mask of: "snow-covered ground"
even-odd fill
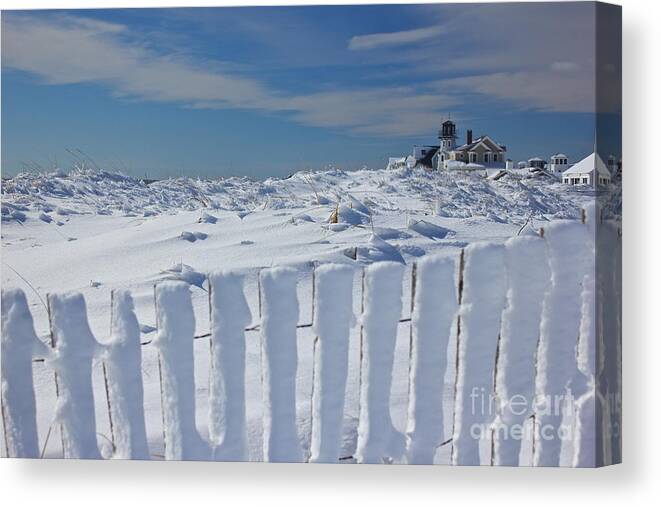
[[[589,190],[568,187],[551,179],[509,175],[495,180],[478,173],[439,173],[405,169],[346,172],[336,170],[314,173],[297,173],[288,178],[256,182],[242,177],[218,180],[172,179],[146,184],[134,178],[98,171],[20,175],[2,182],[2,287],[20,287],[26,292],[38,335],[45,340],[49,326],[43,301],[47,293],[75,291],[84,294],[91,330],[102,344],[110,339],[110,290],[129,289],[132,293],[144,343],[155,338],[154,283],[165,279],[184,280],[192,285],[196,335],[209,333],[209,306],[205,272],[230,269],[245,275],[246,296],[255,324],[259,321],[256,292],[258,268],[280,265],[293,267],[298,281],[299,323],[311,322],[311,262],[335,262],[360,266],[383,260],[410,263],[430,253],[456,256],[460,249],[480,239],[503,243],[523,229],[538,228],[551,219],[577,217],[582,204],[595,199]],[[249,460],[262,460],[262,390],[258,333],[247,333],[246,387]],[[310,445],[310,415],[313,347],[312,330],[305,328],[298,331],[297,414],[299,437],[306,453]],[[162,456],[163,449],[156,348],[148,345],[142,347],[147,431],[151,456]],[[391,407],[395,429],[405,433],[408,396],[408,327],[400,324],[396,342]],[[343,442],[347,456],[354,452],[357,422],[359,360],[357,331],[354,325],[349,346],[349,369]],[[202,436],[207,436],[210,352],[208,339],[195,340],[195,363],[197,424]],[[52,372],[42,363],[34,363],[40,443],[46,440],[55,405]],[[97,422],[101,432],[109,426],[99,365],[94,370]],[[445,439],[452,429],[452,381],[446,382]],[[46,456],[62,455],[57,431],[49,439]],[[446,378],[454,380],[454,352],[450,343]],[[435,462],[449,463],[449,446],[439,448]],[[359,309],[360,279],[354,279],[354,309]],[[404,316],[408,316],[409,296],[404,290]],[[404,284],[410,283],[409,268],[404,270]]]

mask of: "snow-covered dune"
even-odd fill
[[[521,231],[529,233],[553,219],[579,216],[580,206],[592,196],[571,191],[555,181],[510,175],[494,181],[475,173],[432,173],[421,170],[364,170],[352,172],[332,170],[314,173],[296,173],[288,178],[253,181],[243,177],[212,180],[181,178],[146,183],[131,177],[100,171],[20,175],[2,181],[2,288],[17,287],[25,291],[37,334],[44,341],[49,329],[45,306],[46,294],[75,291],[84,295],[91,332],[102,345],[110,342],[110,294],[113,289],[131,289],[143,343],[155,340],[157,316],[154,307],[154,284],[161,280],[184,281],[191,287],[196,336],[209,332],[209,306],[206,273],[230,269],[245,276],[245,294],[255,324],[258,320],[257,269],[285,265],[296,272],[301,313],[298,322],[310,322],[312,262],[330,262],[360,266],[383,260],[408,264],[431,253],[455,257],[461,248],[480,240],[502,243]],[[247,337],[246,417],[250,459],[262,459],[261,394],[258,341],[254,335]],[[152,456],[162,452],[159,442],[161,431],[155,352],[144,349],[146,429]],[[52,370],[37,362],[35,372],[40,438],[44,439],[53,415]],[[396,360],[393,373],[393,423],[399,432],[405,431],[408,372],[407,363]],[[299,372],[297,378],[297,399],[311,400],[312,339],[306,331],[298,334]],[[195,377],[202,386],[209,375],[209,347],[205,339],[194,341]],[[356,341],[351,337],[348,385],[356,384]],[[209,411],[207,391],[196,390],[198,421]],[[309,433],[309,402],[297,410],[298,426]],[[394,355],[399,358],[406,349],[407,337],[398,334]],[[348,395],[348,417],[357,417],[356,398]],[[57,438],[52,438],[45,455],[58,457]],[[351,446],[357,435],[343,435],[342,447]],[[102,426],[107,415],[97,408],[97,419]],[[450,458],[445,450],[436,458],[445,463]],[[410,269],[404,270],[404,284],[409,283]]]

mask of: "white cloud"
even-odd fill
[[[349,127],[353,132],[372,135],[412,135],[419,134],[428,135],[434,132],[443,111],[457,104],[457,98],[436,92],[419,90],[408,87],[374,88],[368,90],[354,91],[324,92],[291,99],[290,106],[295,111],[294,118],[301,123],[309,125],[329,127]]]
[[[348,46],[349,50],[371,50],[379,48],[398,46],[417,43],[432,39],[437,37],[443,33],[445,29],[440,25],[423,28],[403,31],[355,36],[350,39]]]
[[[3,65],[38,75],[48,84],[70,84],[92,82],[106,83],[117,95],[155,101],[182,102],[200,100],[223,102],[229,106],[250,106],[269,99],[268,94],[256,81],[209,70],[210,64],[205,68],[182,59],[159,54],[142,45],[126,43],[121,36],[128,35],[128,29],[121,25],[102,22],[76,17],[61,17],[56,21],[47,22],[26,16],[13,16],[3,23]]]
[[[504,100],[516,104],[519,109],[531,109],[550,112],[593,112],[595,108],[594,79],[593,74],[588,72],[556,73],[546,70],[534,70],[536,71],[500,72],[438,81],[438,89],[445,92],[460,90],[466,93],[480,94],[492,98]]]
[[[398,82],[414,83],[407,86],[372,85],[367,88],[336,87],[328,91],[313,91],[305,94],[275,89],[261,80],[259,74],[244,66],[228,66],[219,61],[194,59],[175,49],[156,48],[154,36],[146,42],[143,34],[133,32],[125,25],[72,16],[37,16],[11,13],[2,17],[2,65],[37,75],[47,84],[95,83],[107,87],[112,94],[121,98],[174,103],[186,107],[210,109],[232,108],[256,110],[284,115],[303,125],[331,128],[359,134],[392,136],[429,135],[445,112],[462,113],[468,105],[479,106],[475,99],[497,100],[516,108],[559,112],[592,111],[594,107],[594,36],[586,27],[593,10],[581,8],[582,15],[560,15],[557,7],[548,10],[541,4],[510,4],[505,16],[501,7],[460,9],[454,16],[428,20],[433,26],[405,31],[354,36],[349,43],[351,53],[341,50],[344,61],[361,62],[361,70],[371,63],[380,65],[375,69],[400,72]],[[355,83],[388,83],[389,77],[375,78],[375,72],[371,69],[355,73]],[[466,26],[492,26],[498,29],[467,31]],[[371,53],[367,63],[360,50],[390,49]],[[444,78],[448,73],[461,77]]]
[[[287,114],[301,124],[319,127],[327,127],[377,135],[403,136],[424,133],[437,121],[439,108],[447,106],[451,99],[440,94],[428,95],[413,87],[379,87],[366,89],[311,93],[306,95],[288,95],[268,87],[256,79],[232,74],[225,71],[218,61],[195,61],[180,55],[162,54],[144,44],[129,41],[131,34],[126,26],[77,17],[63,16],[46,20],[23,15],[15,15],[3,20],[3,65],[39,76],[47,84],[55,85],[85,83],[105,84],[116,97],[149,101],[177,103],[187,107],[210,109],[231,108],[250,109]]]
[[[581,67],[578,63],[571,61],[559,61],[551,63],[551,69],[557,72],[572,72],[577,70]]]

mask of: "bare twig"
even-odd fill
[[[12,271],[31,288],[37,296],[41,302],[43,306],[47,309],[47,306],[45,302],[41,296],[32,284],[23,276],[15,269],[7,263],[3,262],[8,268]]]

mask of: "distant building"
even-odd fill
[[[606,165],[598,154],[593,153],[563,172],[562,177],[563,184],[575,185],[579,184],[593,186],[609,185],[611,181],[611,174]]]
[[[568,157],[562,153],[557,153],[559,154],[552,155],[550,159],[550,164],[549,168],[550,172],[557,175],[561,175],[569,168],[568,161]]]
[[[390,157],[388,162],[387,169],[398,169],[406,167],[406,157]]]
[[[437,169],[445,170],[465,168],[467,169],[484,167],[485,168],[505,168],[505,161],[506,147],[496,142],[486,134],[474,139],[472,129],[466,131],[466,143],[456,147],[456,125],[448,119],[442,125],[439,135],[441,142],[438,158]]]
[[[527,160],[528,164],[527,167],[533,169],[544,169],[547,163],[546,161],[538,157],[534,157]]]
[[[421,166],[429,169],[434,169],[437,165],[439,146],[427,145],[414,145],[412,155],[414,162],[413,166]]]
[[[442,123],[438,133],[439,145],[414,145],[412,154],[407,160],[407,164],[411,167],[420,166],[430,169],[445,170],[464,169],[505,168],[505,161],[506,147],[496,142],[488,136],[483,135],[473,140],[472,130],[467,130],[466,143],[457,146],[456,124],[449,119]]]

